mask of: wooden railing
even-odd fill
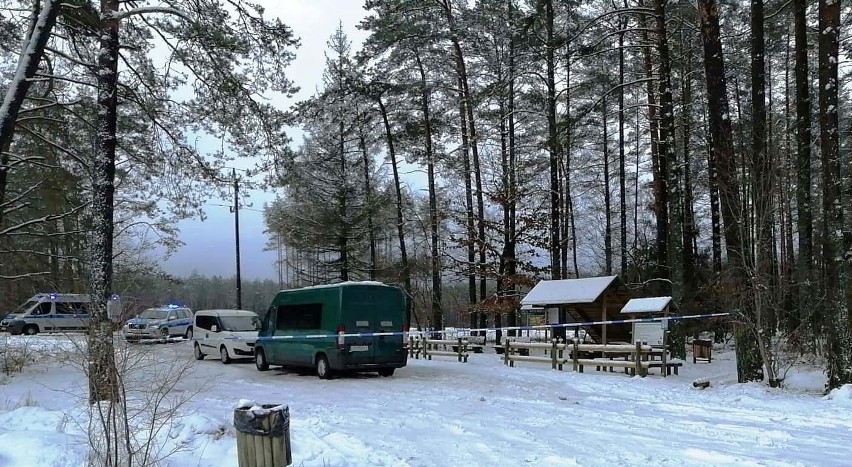
[[[443,356],[456,357],[459,363],[467,363],[470,343],[467,340],[460,337],[455,339],[431,339],[420,336],[409,336],[409,356],[418,359],[422,357],[427,360],[432,360],[432,356]]]
[[[562,370],[564,365],[571,363],[574,371],[582,372],[585,366],[595,366],[599,369],[619,367],[629,370],[631,374],[645,376],[651,364],[646,358],[653,354],[661,355],[663,368],[665,368],[665,352],[639,343],[634,345],[624,344],[584,344],[576,342],[564,342],[560,339],[553,339],[550,344],[541,343],[516,342],[508,338],[505,342],[504,364],[513,367],[516,361],[543,363],[550,363],[553,369]],[[583,353],[599,353],[603,356],[608,354],[626,356],[625,360],[615,360],[607,358],[580,358]],[[519,355],[521,349],[542,349],[550,352],[550,356],[533,356]]]

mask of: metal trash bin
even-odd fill
[[[695,363],[699,360],[708,362],[709,364],[712,360],[712,341],[703,339],[694,339],[692,343],[693,351],[693,363]]]
[[[236,432],[239,467],[282,467],[292,464],[289,423],[289,407],[285,405],[265,404],[237,407],[234,412],[234,425]]]

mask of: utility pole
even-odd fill
[[[236,169],[232,169],[232,173],[234,181],[234,203],[233,210],[235,217],[235,233],[236,255],[236,308],[242,310],[240,258],[240,251],[239,208],[239,188],[238,179],[236,175]]]

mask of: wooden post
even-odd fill
[[[563,341],[560,337],[557,342],[558,364],[558,370],[561,371],[563,370],[564,352],[563,346],[562,348]]]
[[[607,297],[605,294],[602,301],[602,314],[601,321],[607,321]],[[607,325],[603,323],[602,336],[602,344],[607,344]]]
[[[668,331],[664,329],[663,332],[663,350],[661,358],[661,370],[663,377],[666,377],[668,373],[667,362],[668,347],[667,346],[667,337]]]
[[[573,367],[573,371],[577,372],[579,371],[581,372],[578,361],[579,360],[578,345],[578,340],[574,338],[573,343],[572,353]]]
[[[509,336],[503,336],[504,361],[504,365],[509,366],[510,358],[509,360],[509,355],[510,341],[508,337]]]
[[[557,339],[552,339],[551,359],[552,365],[552,369],[555,370],[557,369]]]
[[[642,362],[641,358],[642,352],[642,343],[637,341],[635,344],[636,348],[635,353],[635,375],[643,376],[642,373]]]

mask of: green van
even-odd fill
[[[391,376],[395,369],[406,366],[408,347],[408,324],[406,320],[406,296],[400,288],[372,282],[347,282],[280,291],[276,296],[262,323],[255,347],[255,360],[258,370],[265,371],[272,365],[313,367],[320,378],[327,379],[336,371],[377,371],[382,376]]]

